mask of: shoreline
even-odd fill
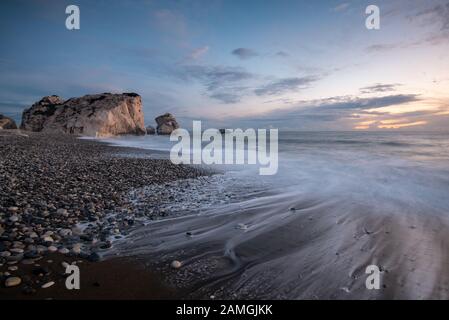
[[[158,199],[141,208],[135,207],[129,197],[129,191],[139,188],[172,182],[180,179],[197,178],[212,173],[190,166],[174,165],[167,159],[151,159],[152,150],[117,147],[99,141],[64,135],[53,135],[16,130],[2,130],[0,136],[1,191],[0,198],[0,299],[168,299],[172,297],[179,297],[179,293],[163,284],[157,275],[133,258],[113,258],[101,261],[101,255],[113,246],[113,240],[125,237],[128,232],[142,224],[142,220],[163,218],[167,213],[158,209]],[[61,262],[75,263],[80,266],[82,290],[66,290],[64,283],[64,272]],[[22,283],[14,287],[6,287],[6,278],[19,277]],[[56,282],[50,288],[42,289],[42,284]],[[142,286],[142,282],[147,282],[149,286]],[[125,290],[130,286],[137,290]],[[100,282],[100,286],[92,285]]]

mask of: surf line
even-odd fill
[[[170,136],[170,141],[178,142],[171,148],[170,155],[170,160],[175,164],[202,164],[211,165],[215,164],[238,165],[248,164],[251,165],[259,165],[259,175],[273,175],[277,173],[278,169],[278,129],[269,129],[269,139],[267,133],[267,129],[257,129],[250,128],[245,130],[239,129],[232,129],[220,130],[212,128],[202,131],[201,121],[193,121],[192,137],[188,130],[184,129],[177,129],[172,132]],[[203,142],[208,144],[203,146]]]

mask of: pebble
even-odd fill
[[[5,284],[6,287],[14,287],[20,285],[22,281],[20,277],[10,277],[6,279]]]
[[[54,240],[51,236],[47,236],[42,239],[46,242],[54,242]]]
[[[174,260],[173,262],[172,260],[171,266],[173,269],[177,269],[181,268],[182,264],[180,261],[176,260]]]
[[[57,210],[57,214],[61,215],[65,217],[68,217],[69,215],[67,210],[62,208],[61,208]]]
[[[16,266],[12,266],[8,267],[8,270],[11,271],[17,271],[18,269],[18,267]]]
[[[0,253],[0,257],[7,257],[11,256],[11,252],[7,251],[4,251]]]
[[[248,226],[242,223],[239,223],[236,227],[237,229],[242,230],[247,230],[248,228]]]
[[[20,209],[18,207],[14,206],[8,208],[9,211],[14,213],[18,211]]]
[[[19,248],[13,248],[9,250],[11,252],[17,254],[23,253],[24,251],[23,249]]]
[[[72,248],[72,252],[76,254],[80,254],[81,252],[81,244],[77,243],[78,244],[74,244]]]
[[[53,281],[49,281],[51,282],[48,282],[42,285],[41,288],[46,289],[44,288],[48,288],[54,285],[56,283]]]
[[[19,219],[20,218],[16,215],[13,215],[8,219],[12,222],[17,222]]]
[[[66,248],[62,248],[58,250],[59,253],[64,254],[68,254],[70,251]]]
[[[47,248],[49,252],[56,252],[58,250],[57,247],[53,246],[50,246]]]

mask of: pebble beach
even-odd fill
[[[120,280],[138,284],[140,279],[151,278],[143,291],[129,291],[130,298],[135,298],[136,293],[141,298],[171,297],[170,289],[164,290],[157,278],[128,258],[102,261],[102,254],[113,246],[114,241],[124,238],[127,233],[145,220],[158,219],[166,215],[165,210],[159,210],[157,195],[153,195],[150,203],[137,207],[129,196],[133,189],[154,185],[161,186],[180,179],[191,179],[210,174],[197,168],[173,164],[168,160],[151,158],[150,151],[115,147],[92,140],[86,140],[67,135],[57,135],[10,130],[1,130],[0,135],[0,299],[37,298],[70,298],[75,294],[80,298],[128,298],[125,290],[99,290],[100,284],[95,279],[100,277],[104,287],[119,288],[123,285]],[[83,264],[84,290],[67,291],[64,287],[64,267],[68,264]],[[103,276],[101,265],[117,271]],[[129,154],[140,154],[134,157]],[[114,277],[123,274],[128,276]]]

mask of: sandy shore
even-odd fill
[[[144,265],[129,258],[100,261],[102,254],[110,248],[114,240],[119,239],[148,219],[159,219],[167,213],[158,209],[158,194],[153,195],[152,201],[138,207],[130,200],[129,192],[135,188],[189,178],[195,178],[206,173],[190,167],[173,165],[168,160],[150,159],[151,152],[125,148],[118,148],[90,140],[82,140],[69,136],[2,130],[0,137],[0,299],[7,299],[69,299],[74,298],[87,299],[170,298],[175,293],[164,287]],[[65,289],[62,262],[75,263],[80,267],[83,290],[69,291]],[[53,282],[51,287],[44,289],[40,287]],[[140,154],[131,158],[130,154]],[[8,286],[20,281],[18,285]]]

